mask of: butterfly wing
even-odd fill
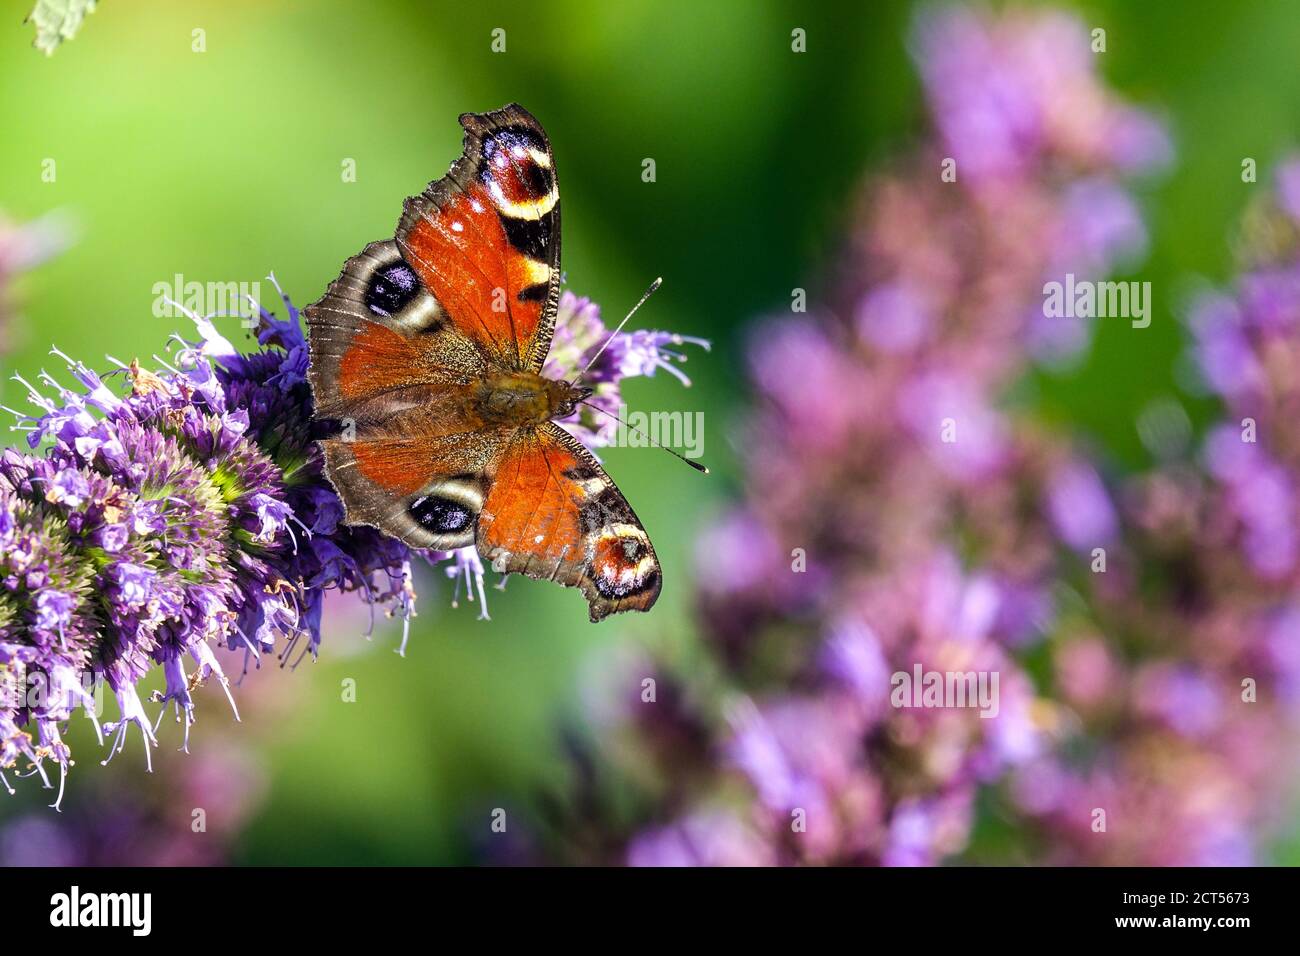
[[[407,199],[396,235],[398,247],[423,284],[442,305],[450,322],[480,349],[487,362],[500,368],[539,371],[544,363],[554,329],[560,278],[560,232],[558,187],[550,142],[538,121],[522,107],[513,104],[487,114],[464,114],[459,119],[465,130],[464,153],[444,178],[433,183],[420,195]]]
[[[464,114],[459,119],[465,130],[463,152],[445,177],[430,184],[422,194],[407,199],[394,241],[372,243],[351,259],[320,301],[305,310],[311,335],[312,383],[318,408],[322,415],[341,415],[358,401],[428,381],[465,381],[482,377],[490,369],[541,371],[553,333],[560,289],[560,233],[558,188],[549,140],[537,120],[520,106],[512,105],[486,114]]]
[[[394,241],[372,243],[347,262],[322,299],[305,310],[310,336],[310,379],[328,475],[339,492],[349,522],[370,524],[417,547],[448,549],[473,543],[473,526],[486,484],[484,472],[509,442],[513,430],[486,430],[468,399],[468,387],[494,370],[541,369],[553,331],[559,294],[559,210],[553,158],[545,131],[530,113],[515,105],[490,113],[462,115],[464,151],[444,177],[407,201]]]
[[[661,570],[653,546],[631,507],[590,451],[564,429],[552,422],[535,429],[520,429],[496,463],[478,521],[477,540],[479,553],[498,571],[519,573],[580,588],[588,601],[591,621],[598,621],[610,614],[627,610],[648,610],[656,602],[662,586]]]

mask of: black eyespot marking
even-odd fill
[[[554,185],[554,176],[552,170],[531,161],[524,165],[518,172],[522,172],[526,188],[531,195],[540,198],[549,195]]]
[[[426,496],[418,499],[409,506],[408,511],[412,518],[425,529],[435,534],[452,534],[467,530],[474,518],[474,514],[461,503],[450,499],[436,496]]]
[[[522,302],[532,301],[537,302],[545,301],[549,294],[549,283],[538,283],[526,287],[520,291],[517,295],[518,300]]]
[[[495,149],[519,146],[535,149],[541,152],[546,152],[546,145],[533,129],[524,125],[514,124],[494,127],[492,131],[484,140],[484,152],[490,156]]]
[[[420,286],[414,270],[404,261],[400,261],[377,269],[373,274],[365,294],[365,304],[372,312],[386,317],[397,314],[403,309],[419,294]]]
[[[577,465],[564,471],[563,476],[568,479],[579,482],[584,482],[599,476],[596,470],[586,465]]]
[[[549,259],[547,252],[552,229],[553,211],[538,218],[519,218],[503,215],[498,215],[509,241],[513,247],[528,256],[546,263]]]
[[[534,158],[533,153],[546,154],[546,145],[531,130],[524,127],[511,127],[498,130],[482,141],[483,161],[479,171],[480,179],[486,184],[497,183],[508,197],[517,201],[524,198],[539,199],[550,194],[554,190],[555,178],[552,169],[540,163]]]

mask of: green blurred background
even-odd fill
[[[666,283],[637,322],[714,339],[713,354],[691,354],[689,391],[664,375],[626,385],[630,407],[705,411],[707,480],[652,450],[610,449],[608,466],[652,532],[667,572],[664,597],[654,614],[590,625],[578,594],[520,579],[490,597],[492,622],[476,620],[476,605],[451,609],[448,582],[426,573],[408,655],[398,659],[392,622],[367,646],[355,639],[365,616],[336,613],[320,661],[291,673],[269,668],[249,679],[285,706],[266,705],[236,731],[215,687],[203,691],[195,748],[216,731],[260,752],[269,770],[266,800],[235,849],[238,863],[423,863],[467,861],[491,807],[525,808],[526,792],[560,773],[556,721],[575,711],[585,655],[619,642],[690,644],[691,533],[736,486],[731,426],[743,401],[743,327],[760,314],[787,308],[793,286],[816,288],[863,172],[903,151],[920,130],[918,85],[905,49],[911,3],[643,2],[598,3],[262,2],[102,2],[76,39],[46,59],[20,22],[31,1],[4,0],[0,32],[0,209],[19,221],[61,208],[77,223],[79,242],[24,281],[25,320],[5,369],[30,378],[48,365],[51,343],[92,364],[161,352],[176,323],[151,315],[157,281],[257,281],[272,269],[298,305],[309,303],[365,241],[391,236],[403,198],[444,173],[460,146],[457,114],[519,101],[541,119],[552,137],[564,196],[564,263],[570,289],[596,298],[616,320],[656,274]],[[1274,161],[1291,146],[1300,110],[1300,17],[1293,2],[1110,2],[1068,4],[1109,35],[1103,70],[1120,92],[1167,115],[1176,138],[1177,166],[1143,196],[1154,244],[1139,274],[1158,290],[1153,328],[1139,339],[1109,324],[1081,369],[1029,382],[1028,393],[1044,418],[1090,434],[1118,467],[1139,466],[1145,455],[1132,422],[1151,400],[1177,394],[1178,297],[1197,276],[1217,282],[1230,272],[1229,234],[1253,188],[1240,182],[1241,159],[1255,157],[1263,184]],[[72,789],[99,770],[84,739]],[[39,803],[39,793],[0,800],[0,817]],[[141,773],[136,740],[113,771]],[[792,28],[807,30],[807,54],[790,53]],[[20,405],[23,389],[6,380],[2,401]],[[506,30],[506,53],[491,52],[492,29]],[[357,680],[357,702],[342,701],[343,679]],[[642,182],[641,162],[656,160],[657,182]],[[44,159],[57,161],[57,181],[42,182]],[[356,182],[342,181],[343,160],[356,160]],[[195,28],[205,30],[206,52],[191,51]],[[1198,423],[1210,409],[1189,402]]]

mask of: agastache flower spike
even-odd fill
[[[308,352],[296,309],[271,276],[288,316],[282,320],[256,302],[258,350],[242,354],[210,318],[188,313],[199,340],[176,337],[171,358],[157,358],[157,371],[109,359],[127,386],[122,395],[83,363],[55,350],[79,388],[66,386],[42,371],[39,388],[21,379],[36,413],[16,413],[33,454],[7,449],[0,458],[0,773],[23,764],[49,784],[44,761],[59,765],[60,786],[72,759],[59,731],[77,707],[93,703],[88,688],[102,682],[113,692],[120,716],[104,725],[111,761],[137,729],[145,744],[147,767],[169,705],[182,725],[182,749],[188,749],[198,686],[215,677],[239,719],[229,681],[213,651],[214,643],[245,652],[245,671],[273,654],[286,666],[318,652],[325,591],[354,591],[403,618],[401,653],[405,653],[414,606],[411,560],[442,561],[488,619],[483,564],[472,547],[453,553],[417,552],[367,526],[344,526],[341,502],[324,476],[319,451],[310,437],[311,396],[306,377]],[[618,407],[620,379],[672,366],[681,356],[660,346],[687,340],[663,332],[614,335],[608,350],[614,359],[597,386],[602,401]],[[593,304],[565,292],[548,375],[571,376],[608,335]],[[156,666],[164,672],[164,689],[150,696],[161,711],[151,720],[137,685]],[[579,438],[595,446],[614,437],[608,431],[585,426],[576,417],[568,424]],[[38,683],[47,693],[28,693]]]
[[[301,373],[305,344],[295,324],[260,310],[262,350],[242,356],[209,320],[195,317],[199,343],[185,342],[160,372],[114,361],[129,388],[120,395],[86,365],[57,351],[80,388],[68,387],[42,372],[40,389],[27,383],[35,414],[21,417],[34,455],[5,451],[0,467],[0,682],[6,690],[0,709],[0,770],[25,761],[43,777],[42,762],[52,759],[64,773],[71,760],[58,729],[88,697],[85,687],[103,680],[116,698],[120,717],[105,724],[112,759],[137,728],[149,754],[162,713],[151,719],[136,685],[158,665],[167,679],[152,701],[173,706],[184,727],[184,746],[195,717],[195,687],[215,676],[235,709],[229,685],[209,641],[268,654],[305,636],[313,653],[319,641],[319,594],[327,589],[364,590],[373,601],[397,600],[403,614],[410,615],[409,550],[366,529],[344,527],[309,434],[310,395]],[[41,697],[24,692],[35,681],[59,690]],[[186,655],[196,663],[187,674]]]

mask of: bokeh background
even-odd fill
[[[407,656],[395,656],[399,628],[383,621],[366,643],[366,611],[343,599],[330,605],[322,658],[290,672],[267,666],[244,681],[245,722],[235,726],[213,687],[191,738],[196,757],[167,757],[149,778],[137,748],[101,769],[81,746],[64,817],[113,819],[113,836],[50,821],[32,782],[0,801],[0,829],[13,861],[28,838],[97,842],[106,862],[181,860],[266,864],[425,864],[480,860],[491,807],[532,814],[538,793],[560,785],[567,771],[559,728],[581,711],[580,689],[593,652],[618,644],[681,650],[697,639],[690,591],[701,574],[693,534],[740,487],[737,416],[747,399],[742,344],[755,317],[788,309],[792,287],[816,289],[854,212],[850,198],[866,173],[905,157],[922,130],[921,87],[907,49],[912,3],[640,2],[617,3],[257,2],[140,4],[104,0],[77,37],[48,58],[33,50],[23,4],[5,0],[0,28],[0,211],[19,222],[57,211],[76,238],[64,253],[23,277],[3,370],[34,378],[54,344],[93,365],[106,353],[125,360],[162,351],[175,322],[152,317],[154,284],[182,273],[188,280],[257,281],[271,269],[298,304],[310,302],[365,241],[390,236],[403,198],[442,174],[459,149],[458,113],[520,101],[548,127],[564,194],[564,265],[570,289],[597,298],[612,320],[659,274],[666,281],[637,322],[712,339],[711,354],[691,353],[689,391],[665,375],[624,385],[631,407],[704,411],[706,480],[653,449],[610,449],[606,463],[653,536],[667,575],[656,612],[589,625],[578,594],[519,579],[489,594],[491,621],[478,620],[477,605],[451,606],[449,582],[425,571]],[[1215,403],[1187,392],[1179,372],[1185,339],[1175,311],[1199,278],[1220,283],[1232,272],[1230,234],[1256,188],[1239,180],[1243,156],[1267,167],[1293,146],[1300,109],[1300,18],[1289,2],[1138,4],[1116,1],[1057,5],[1108,31],[1100,71],[1117,92],[1163,116],[1176,144],[1177,162],[1138,192],[1152,241],[1139,275],[1156,289],[1154,323],[1141,337],[1104,322],[1086,360],[1065,372],[1033,372],[1020,395],[1043,420],[1083,437],[1118,469],[1150,464],[1134,423],[1151,401],[1176,396],[1199,429],[1211,419]],[[227,787],[231,819],[202,852],[165,849],[188,836],[188,814],[165,809],[188,786]],[[1283,832],[1273,858],[1291,863],[1300,855]],[[16,406],[25,392],[5,376],[0,398]],[[807,30],[807,53],[791,54],[792,28]],[[492,29],[506,30],[506,53],[491,52]],[[656,160],[657,181],[642,182],[644,158]],[[344,160],[356,160],[356,182],[341,179]],[[339,693],[346,678],[357,681],[355,703]],[[206,51],[192,52],[194,29],[205,30]],[[54,183],[40,176],[47,158],[58,164]]]

